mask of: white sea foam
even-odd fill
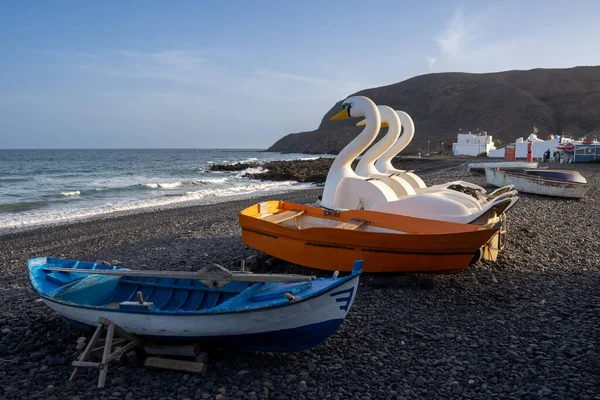
[[[254,168],[247,168],[241,171],[236,174],[237,177],[242,177],[246,174],[253,174],[265,172],[268,172],[268,169],[265,169],[261,167],[256,167]]]
[[[80,191],[72,191],[68,192],[61,192],[60,195],[65,196],[80,196]]]
[[[301,157],[297,159],[300,160],[315,160],[321,157],[316,156],[314,157]]]
[[[294,181],[281,181],[277,182],[266,181],[262,182],[249,182],[248,184],[231,186],[224,188],[208,188],[195,191],[191,191],[184,193],[191,199],[201,199],[207,197],[219,197],[240,194],[247,194],[262,191],[269,191],[274,189],[291,188],[306,188],[312,186],[309,184],[299,184]]]
[[[173,189],[178,187],[182,185],[182,182],[174,182],[172,183],[160,183],[157,185],[161,188],[168,189]]]
[[[244,180],[242,184],[229,185],[225,187],[213,187],[209,185],[202,189],[195,191],[190,191],[177,195],[163,196],[150,199],[140,199],[117,202],[94,207],[75,209],[38,210],[16,214],[10,214],[0,215],[0,230],[7,230],[62,223],[80,220],[122,212],[136,211],[151,208],[163,208],[175,206],[179,203],[194,204],[201,204],[218,202],[232,199],[253,197],[266,193],[280,193],[313,187],[313,184],[301,183],[290,181],[275,182],[265,181],[250,181]]]
[[[225,177],[222,178],[208,178],[191,181],[191,184],[197,185],[200,184],[208,184],[223,183],[229,180]]]
[[[178,187],[182,185],[184,183],[182,182],[174,182],[170,183],[145,183],[141,185],[150,188],[155,189],[159,188],[166,189],[173,189]]]
[[[22,164],[20,160],[14,160],[15,167],[32,166],[23,177],[28,178],[14,183],[10,180],[3,180],[0,195],[11,196],[12,191],[19,194],[17,198],[9,198],[13,202],[32,204],[31,207],[17,207],[14,212],[0,212],[0,234],[20,228],[27,229],[32,226],[58,224],[100,216],[114,216],[149,208],[169,208],[190,204],[214,203],[269,193],[285,192],[313,186],[291,182],[262,182],[243,178],[244,174],[261,173],[267,170],[259,167],[230,172],[210,171],[210,164],[254,163],[263,166],[265,162],[281,159],[314,159],[320,155],[263,153],[253,152],[242,154],[211,150],[207,152],[200,151],[193,155],[189,152],[174,153],[170,151],[155,151],[151,157],[140,159],[140,153],[133,151],[126,154],[105,152],[98,153],[98,157],[81,158],[75,173],[71,166],[65,167],[64,160],[53,155],[43,162],[43,170],[30,163]],[[134,163],[123,165],[123,156],[135,159]],[[71,156],[78,157],[79,153],[74,152]]]

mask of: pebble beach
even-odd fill
[[[207,373],[200,375],[146,369],[135,365],[110,365],[106,388],[97,389],[97,371],[81,371],[74,382],[68,382],[72,361],[77,358],[76,341],[82,335],[39,301],[30,287],[26,260],[39,255],[107,263],[137,269],[144,267],[163,270],[191,271],[213,262],[229,267],[257,252],[242,244],[236,213],[246,207],[274,196],[168,209],[39,228],[0,236],[0,398],[13,399],[334,399],[530,399],[600,399],[600,164],[558,164],[551,167],[577,169],[593,187],[581,201],[520,194],[520,201],[508,214],[508,244],[496,263],[481,261],[461,273],[450,275],[363,275],[356,300],[345,322],[334,335],[312,350],[298,353],[265,353],[210,349]],[[465,180],[485,186],[485,178],[470,175],[463,161],[444,164],[410,166],[430,185],[455,180]],[[276,195],[276,199],[315,205],[322,189],[315,188]],[[324,273],[284,263],[260,267],[260,272]]]

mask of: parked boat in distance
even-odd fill
[[[564,174],[559,174],[557,170],[540,170],[516,171],[508,171],[497,169],[488,168],[485,170],[487,183],[496,186],[503,186],[509,184],[514,185],[514,188],[520,192],[541,195],[570,198],[580,198],[584,196],[591,187],[583,177],[579,173],[573,174],[574,171],[564,171]],[[562,175],[565,179],[556,179]],[[583,179],[584,182],[579,181]]]
[[[478,175],[485,175],[485,168],[500,168],[504,170],[513,170],[530,169],[534,169],[538,167],[538,162],[514,161],[496,161],[494,162],[480,162],[468,163],[468,167],[471,173]]]
[[[587,181],[583,175],[577,171],[571,170],[549,169],[523,169],[525,170],[515,171],[524,173],[528,175],[537,176],[544,178],[552,179],[570,182],[587,183]]]
[[[495,219],[494,226],[466,224],[424,219],[365,210],[355,210],[335,212],[313,207],[280,201],[267,201],[247,208],[240,212],[239,219],[244,244],[283,260],[311,268],[330,270],[349,270],[349,261],[356,259],[364,260],[364,272],[422,272],[441,273],[456,272],[468,267],[473,258],[481,255],[480,249],[497,234],[503,222],[502,218]],[[504,209],[497,209],[498,216],[502,215]],[[510,205],[513,199],[507,199],[506,206]],[[498,248],[491,250],[497,253]]]
[[[301,275],[234,273],[216,265],[210,266],[198,272],[142,271],[78,261],[42,257],[29,260],[28,265],[31,284],[44,303],[72,324],[79,327],[96,326],[99,317],[105,317],[131,333],[161,341],[193,341],[221,347],[268,351],[301,351],[317,345],[334,333],[346,317],[356,296],[362,261],[353,262],[350,275],[345,277],[319,278]]]

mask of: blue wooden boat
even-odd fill
[[[130,332],[146,338],[167,341],[193,341],[221,347],[268,351],[301,351],[317,345],[333,334],[343,321],[354,302],[363,261],[355,261],[352,273],[346,277],[318,278],[296,275],[255,274],[218,271],[183,272],[136,270],[84,262],[45,257],[29,259],[28,266],[32,287],[49,307],[77,327],[97,326],[98,317],[105,317]]]

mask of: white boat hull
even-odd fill
[[[487,183],[491,185],[500,187],[507,185],[513,185],[518,192],[549,196],[571,198],[582,198],[591,187],[585,184],[548,179],[544,179],[537,176],[530,176],[499,171],[486,167],[485,171]]]
[[[135,313],[116,310],[97,309],[81,306],[73,306],[59,303],[47,297],[42,298],[45,304],[75,325],[83,326],[97,326],[99,317],[105,317],[131,333],[146,337],[169,340],[188,340],[213,342],[243,349],[277,351],[296,351],[309,348],[321,342],[333,333],[344,320],[355,299],[359,280],[358,276],[318,296],[284,306],[238,312],[210,313],[191,315]]]

